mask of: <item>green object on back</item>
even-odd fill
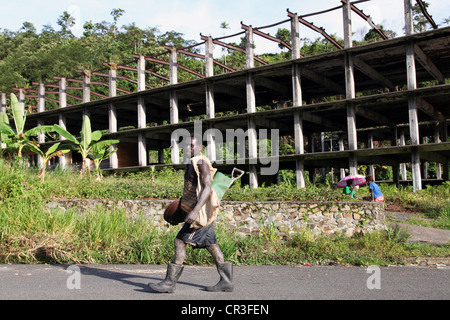
[[[216,172],[213,179],[212,183],[212,187],[215,191],[219,199],[222,199],[225,193],[228,189],[233,179],[219,172]]]

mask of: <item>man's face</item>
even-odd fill
[[[199,143],[197,138],[193,137],[191,137],[189,146],[190,156],[192,157],[200,155],[202,150],[202,146],[201,143]]]

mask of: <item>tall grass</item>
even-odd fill
[[[131,218],[126,215],[123,210],[107,210],[89,211],[82,214],[73,210],[63,211],[59,209],[49,209],[32,202],[22,202],[20,206],[4,205],[0,217],[0,263],[7,263],[151,263],[162,263],[168,261],[173,254],[171,249],[175,231],[170,228],[163,230],[157,229],[147,217],[141,215]]]
[[[0,263],[101,264],[166,264],[173,259],[174,251],[173,242],[179,227],[165,226],[159,229],[146,216],[139,214],[131,219],[121,210],[107,210],[89,211],[81,214],[73,210],[48,209],[27,201],[19,206],[5,205],[0,216]],[[216,228],[218,241],[226,260],[239,264],[251,265],[258,264],[348,264],[365,265],[374,264],[383,265],[403,263],[403,258],[414,256],[448,256],[450,246],[437,246],[410,244],[406,243],[407,237],[394,230],[375,232],[369,235],[349,238],[337,236],[332,238],[315,236],[306,231],[295,235],[292,240],[282,241],[264,233],[259,236],[242,236],[230,232],[225,225],[220,224]],[[194,250],[189,247],[186,263],[198,265],[212,265],[213,261],[206,250]]]

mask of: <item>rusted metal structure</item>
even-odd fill
[[[215,165],[224,172],[237,164],[248,169],[248,184],[256,188],[263,178],[258,174],[268,161],[278,161],[279,169],[295,169],[298,187],[305,187],[305,171],[314,172],[314,168],[328,167],[347,170],[352,174],[357,172],[358,165],[382,164],[392,166],[395,182],[406,178],[405,163],[410,163],[414,190],[422,189],[422,167],[427,162],[437,162],[437,179],[449,180],[448,164],[450,149],[447,130],[450,113],[450,84],[444,83],[450,76],[450,27],[415,34],[413,30],[411,0],[404,0],[406,36],[388,40],[379,29],[379,33],[386,40],[356,47],[352,46],[351,11],[373,24],[372,20],[355,6],[358,2],[341,1],[343,5],[329,10],[343,10],[345,46],[336,43],[337,51],[306,57],[300,56],[299,23],[306,24],[305,18],[287,10],[288,19],[282,22],[291,22],[292,45],[283,44],[292,51],[292,60],[268,65],[253,54],[253,36],[258,35],[274,41],[281,42],[255,28],[242,24],[246,39],[246,50],[227,45],[219,38],[201,36],[206,55],[194,54],[185,49],[168,48],[170,56],[169,63],[153,57],[135,56],[138,92],[121,91],[125,94],[117,95],[117,69],[127,66],[111,66],[108,75],[97,71],[96,76],[109,77],[109,83],[95,82],[109,86],[109,96],[91,102],[90,74],[83,74],[83,80],[59,78],[59,109],[45,111],[45,85],[39,84],[37,91],[39,99],[38,112],[28,115],[27,125],[32,126],[58,123],[72,132],[80,132],[82,115],[89,115],[94,129],[107,131],[104,137],[120,139],[119,151],[110,161],[108,167],[113,170],[139,170],[154,165],[158,168],[166,166],[182,167],[177,147],[172,135],[174,130],[182,128],[192,131],[194,127],[193,117],[201,117],[203,130],[214,128],[222,131],[241,128],[247,132],[249,155],[232,163],[217,161]],[[260,129],[278,129],[280,136],[289,136],[295,140],[295,153],[263,158],[256,156],[257,141],[254,132]],[[178,83],[177,73],[180,66],[177,62],[177,53],[192,55],[205,61],[205,75],[197,74],[197,80]],[[246,69],[236,71],[213,59],[213,43],[246,52]],[[339,147],[334,151],[316,150],[312,135],[327,132],[338,140]],[[68,106],[66,100],[69,81],[81,81],[84,94],[81,103]],[[146,60],[168,65],[170,69],[170,78],[163,77],[145,69]],[[156,76],[169,83],[163,87],[148,88],[145,79],[146,75]],[[172,164],[163,164],[163,149],[172,147]],[[228,68],[227,73],[213,75],[213,64]],[[158,161],[149,162],[149,150],[159,151]],[[390,146],[377,147],[376,140],[391,141]],[[322,28],[317,28],[319,32],[332,42],[336,42]],[[262,66],[255,67],[255,60],[261,62]],[[209,149],[212,160],[216,160],[214,153]],[[72,159],[60,158],[62,164]],[[264,111],[258,111],[260,106],[265,106]],[[231,111],[232,115],[223,116]]]

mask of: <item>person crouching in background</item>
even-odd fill
[[[369,201],[385,202],[384,201],[384,196],[381,191],[379,187],[374,181],[374,179],[372,175],[367,175],[366,178],[366,182],[369,186],[369,189],[371,193],[371,196],[369,197],[365,197],[364,200]]]

